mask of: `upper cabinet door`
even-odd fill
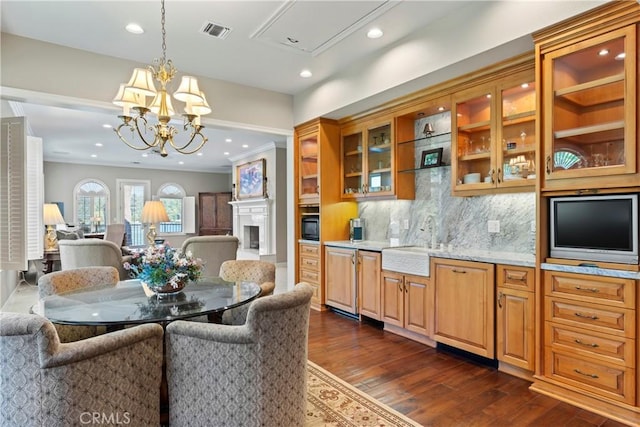
[[[299,171],[299,197],[300,203],[311,199],[317,202],[319,198],[319,180],[318,157],[319,154],[318,133],[313,133],[301,137],[299,143],[299,157],[298,161]]]
[[[544,178],[542,182],[542,189],[582,189],[634,185],[638,185],[638,170],[636,146],[637,45],[635,25],[631,25],[545,53],[542,57],[544,129]]]

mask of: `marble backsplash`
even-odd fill
[[[369,201],[359,203],[359,216],[365,220],[366,239],[384,241],[394,236],[392,222],[399,226],[399,242],[403,245],[431,246],[433,242],[456,248],[505,251],[529,254],[535,254],[535,231],[532,227],[535,223],[535,192],[467,197],[455,197],[451,195],[451,152],[450,113],[446,112],[415,121],[416,138],[422,138],[426,123],[431,123],[434,129],[434,137],[416,141],[416,167],[419,167],[420,153],[427,149],[443,147],[443,161],[446,166],[417,170],[415,174],[416,184],[415,201]],[[488,220],[499,220],[500,232],[488,233]],[[408,229],[403,228],[408,219]]]

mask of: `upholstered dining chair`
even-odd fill
[[[275,289],[275,284],[276,268],[274,263],[256,260],[229,260],[222,263],[220,269],[220,276],[223,280],[231,282],[242,281],[251,281],[259,284],[261,288],[260,297],[272,295]],[[233,324],[244,323],[249,305],[244,305],[239,307],[227,310],[222,314],[222,323],[229,324]]]
[[[166,330],[167,373],[170,407],[170,423],[171,427],[190,426],[304,426],[306,410],[306,383],[307,343],[310,302],[313,291],[311,285],[301,282],[290,291],[260,298],[252,302],[248,311],[245,324],[239,325],[227,325],[180,321],[172,322]]]
[[[60,344],[55,328],[46,318],[37,315],[18,313],[0,313],[0,358],[3,362],[0,374],[0,426],[39,427],[43,426],[56,427],[77,426],[94,424],[96,413],[101,423],[112,425],[150,426],[157,427],[160,423],[160,389],[163,355],[163,328],[156,324],[146,324],[68,344]]]
[[[101,285],[110,285],[115,286],[119,280],[119,273],[116,268],[108,266],[102,267],[85,267],[54,272],[41,276],[38,281],[38,293],[40,299],[48,296],[70,291]],[[55,325],[60,341],[64,343],[77,341],[104,333],[105,331],[104,327],[90,326],[57,325]]]
[[[61,269],[64,270],[82,267],[101,266],[111,266],[117,269],[119,273],[120,280],[125,280],[129,278],[129,274],[124,267],[124,263],[131,260],[131,256],[123,256],[120,246],[112,242],[100,239],[81,239],[77,240],[63,240],[59,242]]]
[[[225,260],[236,260],[239,241],[237,237],[233,236],[194,236],[186,239],[183,243],[181,248],[183,252],[191,252],[194,257],[202,259],[204,263],[202,274],[205,277],[213,277],[219,275],[221,265]]]
[[[114,242],[117,246],[121,247],[125,240],[125,224],[123,223],[121,224],[110,224],[106,226],[106,231],[104,236],[104,240]]]

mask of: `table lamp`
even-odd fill
[[[52,226],[59,224],[64,224],[64,220],[58,207],[58,205],[54,204],[44,204],[43,209],[43,223],[47,226],[46,241],[45,251],[55,251],[57,248],[57,240],[55,228]]]
[[[156,232],[155,223],[162,222],[168,222],[169,219],[164,206],[161,201],[147,201],[143,207],[141,218],[141,222],[150,224],[149,230],[146,236],[149,244],[151,246],[155,245]]]

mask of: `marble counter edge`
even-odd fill
[[[596,267],[581,266],[545,263],[541,263],[540,269],[545,270],[563,272],[568,272],[582,274],[586,274],[598,276],[603,276],[633,279],[640,279],[640,272],[622,270],[608,269]]]
[[[535,267],[535,256],[528,254],[522,254],[503,252],[490,251],[462,250],[455,251],[437,250],[429,250],[429,256],[431,257],[466,261],[481,262],[496,264],[502,264],[525,267]]]
[[[300,239],[298,239],[298,243],[314,245],[320,245],[320,242],[316,240]]]

